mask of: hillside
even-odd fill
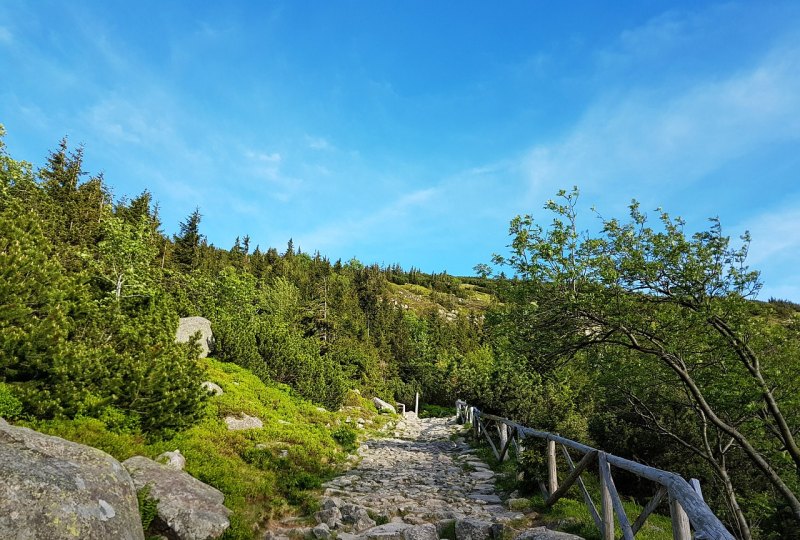
[[[316,508],[316,488],[350,463],[358,439],[380,431],[393,421],[390,416],[378,414],[371,402],[354,392],[348,394],[343,409],[331,412],[298,397],[287,386],[266,384],[248,371],[235,365],[202,358],[201,363],[208,381],[218,384],[224,391],[223,395],[211,397],[205,406],[202,418],[196,425],[169,438],[153,441],[116,422],[118,418],[28,421],[21,423],[39,431],[102,449],[121,461],[138,454],[152,458],[166,451],[179,450],[186,457],[186,472],[224,492],[226,506],[233,511],[230,528],[223,538],[252,538],[274,518],[295,513],[306,514]],[[239,417],[243,414],[260,419],[264,428],[232,431],[226,426],[225,417]]]

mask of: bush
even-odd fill
[[[0,383],[0,417],[7,419],[16,419],[22,412],[23,407],[21,401],[12,393],[12,389],[7,385],[1,382]]]

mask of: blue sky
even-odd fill
[[[433,1],[139,2],[63,2],[4,0],[0,5],[0,117],[11,156],[40,165],[62,136],[85,145],[85,169],[103,173],[117,196],[134,196],[147,187],[160,203],[165,232],[172,233],[197,205],[203,214],[202,231],[217,246],[229,248],[237,235],[250,234],[254,245],[284,247],[291,236],[296,246],[331,257],[465,274],[506,246],[508,220],[522,212],[544,217],[541,207],[558,189],[579,185],[585,210],[594,205],[604,217],[623,216],[631,198],[685,217],[691,230],[706,227],[706,217],[719,216],[727,233],[752,232],[751,265],[761,271],[766,285],[760,297],[776,296],[800,301],[800,186],[800,4],[796,2],[578,2],[574,3]]]

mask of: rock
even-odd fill
[[[135,489],[130,477],[118,461],[100,450],[1,422],[0,427],[0,522],[0,538],[24,540],[52,540],[66,538],[111,538],[123,540],[144,540],[139,516]]]
[[[147,485],[151,486],[150,496],[158,500],[156,516],[151,527],[156,532],[164,533],[170,538],[181,540],[202,540],[219,538],[229,526],[229,510],[223,505],[224,495],[218,490],[199,481],[183,471],[178,471],[141,456],[135,456],[122,463],[130,474],[137,491]]]
[[[316,539],[321,540],[327,540],[331,537],[331,533],[330,529],[328,525],[324,523],[319,523],[316,527],[312,528],[312,534]]]
[[[169,452],[165,452],[156,457],[156,461],[169,467],[176,470],[184,470],[186,463],[185,457],[181,453],[179,449],[174,450],[176,451]]]
[[[194,334],[199,331],[201,335],[199,342],[201,349],[199,358],[206,358],[213,348],[213,335],[210,321],[202,317],[188,317],[180,319],[176,335],[176,342],[181,343],[187,343]]]
[[[339,509],[342,516],[341,520],[343,524],[348,525],[351,530],[358,533],[376,526],[376,522],[370,517],[366,508],[352,504],[345,504]]]
[[[323,510],[328,510],[328,509],[341,507],[344,503],[341,498],[333,497],[327,497],[322,500],[321,506]]]
[[[336,526],[337,521],[341,520],[342,516],[338,508],[334,506],[334,507],[328,509],[324,509],[317,512],[314,516],[317,522],[321,524],[326,524],[328,527],[333,528]]]
[[[417,525],[410,527],[404,531],[404,540],[439,540],[436,525],[429,523],[425,523],[423,524]]]
[[[514,540],[584,540],[584,538],[573,534],[550,530],[542,526],[525,530],[515,537]]]
[[[373,397],[373,402],[378,410],[378,411],[383,412],[389,412],[393,414],[397,414],[396,413],[395,407],[377,397]]]
[[[413,526],[405,523],[388,523],[383,525],[371,528],[363,533],[363,536],[370,540],[405,540],[405,531]]]
[[[491,535],[491,523],[475,519],[461,519],[456,520],[455,529],[455,536],[456,540],[488,540]]]
[[[263,423],[259,418],[248,415],[244,413],[241,413],[240,417],[226,416],[224,420],[229,430],[234,431],[238,430],[255,429],[263,428]]]
[[[440,519],[435,525],[437,530],[437,534],[439,538],[454,538],[455,523],[456,519]]]
[[[209,394],[215,396],[223,395],[224,393],[223,389],[215,383],[210,381],[204,381],[200,386]]]

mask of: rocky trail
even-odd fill
[[[394,437],[367,441],[357,451],[361,461],[356,467],[325,484],[322,508],[315,516],[317,525],[309,530],[281,529],[272,531],[269,536],[273,540],[300,534],[323,540],[335,537],[342,540],[438,540],[443,537],[452,540],[579,540],[577,536],[551,531],[543,527],[529,528],[530,516],[508,508],[524,507],[525,499],[503,501],[494,488],[495,474],[459,434],[462,428],[452,418],[418,419],[412,412],[396,425]]]

